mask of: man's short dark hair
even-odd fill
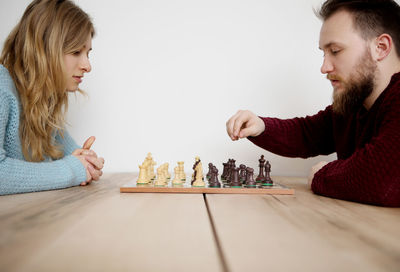
[[[337,12],[343,10],[350,12],[353,16],[354,27],[359,31],[363,39],[367,40],[381,35],[385,33],[391,35],[396,50],[397,56],[400,57],[400,7],[394,0],[326,0],[317,14],[324,21]]]

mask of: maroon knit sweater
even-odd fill
[[[400,73],[393,75],[388,86],[377,99],[368,112],[363,106],[353,116],[343,117],[333,112],[331,106],[313,116],[291,119],[263,118],[266,129],[260,136],[248,138],[253,143],[267,150],[282,156],[307,158],[318,155],[325,155],[336,152],[338,159],[329,163],[315,174],[311,188],[317,194],[335,198],[383,206],[400,207]]]

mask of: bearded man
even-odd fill
[[[286,119],[260,117],[249,111],[239,111],[228,120],[226,124],[228,134],[233,141],[246,137],[255,144],[278,155],[305,158],[320,155],[326,155],[337,152],[337,160],[330,162],[321,162],[311,168],[309,179],[313,192],[325,196],[352,201],[383,206],[400,207],[400,22],[400,6],[393,0],[327,0],[322,6],[318,14],[323,21],[320,33],[319,47],[325,53],[321,71],[333,85],[333,103],[315,115],[302,118]]]

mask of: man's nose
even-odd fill
[[[328,57],[324,57],[323,63],[321,67],[321,73],[325,74],[329,73],[333,71],[333,65],[331,61],[330,61]]]

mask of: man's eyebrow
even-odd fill
[[[333,46],[341,46],[341,44],[336,42],[330,42],[326,44],[321,48],[320,46],[319,49],[321,50],[332,47]]]

